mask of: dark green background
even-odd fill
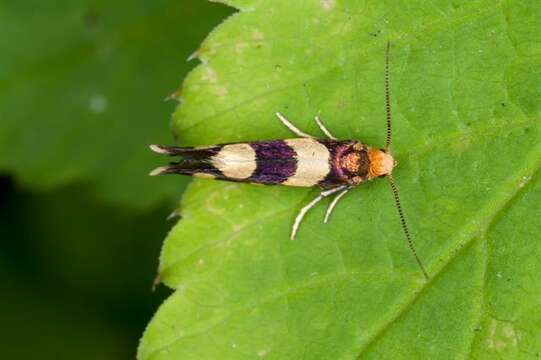
[[[179,178],[148,179],[146,173],[164,160],[150,155],[146,146],[152,142],[173,142],[168,123],[176,103],[162,100],[180,86],[183,76],[197,63],[185,61],[212,28],[233,11],[228,7],[200,0],[114,1],[53,1],[3,2],[0,6],[0,258],[0,359],[134,359],[139,338],[149,320],[168,293],[164,286],[150,292],[163,239],[171,225],[165,219],[173,209],[185,183]],[[91,111],[96,98],[106,98],[106,110]]]

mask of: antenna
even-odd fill
[[[389,62],[390,42],[388,41],[386,46],[385,63],[385,72],[384,70],[385,78],[384,82],[385,94],[386,120],[387,128],[387,132],[385,146],[385,150],[388,151],[391,143],[391,107],[390,102],[389,79]]]
[[[417,254],[415,247],[410,235],[403,211],[401,206],[398,189],[394,179],[392,175],[388,174],[389,183],[391,187],[396,206],[400,219],[401,224],[409,247],[415,259],[427,281],[430,279],[429,276]]]

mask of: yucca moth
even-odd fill
[[[315,121],[327,139],[320,139],[307,134],[298,129],[280,112],[275,113],[279,120],[298,137],[292,139],[219,144],[201,147],[183,147],[156,145],[150,145],[151,150],[157,153],[181,157],[178,161],[152,171],[149,175],[179,174],[211,179],[271,185],[281,185],[305,187],[318,187],[322,189],[319,195],[300,210],[293,224],[290,237],[294,239],[304,216],[313,207],[324,198],[334,196],[325,214],[324,223],[328,221],[330,215],[340,199],[350,190],[360,184],[381,177],[387,177],[389,181],[401,223],[408,245],[424,276],[428,279],[428,274],[416,253],[400,203],[398,190],[392,175],[396,163],[390,152],[391,136],[391,114],[389,84],[389,44],[387,44],[385,60],[385,97],[387,134],[384,148],[374,148],[355,140],[338,140],[323,124],[319,117],[315,116]]]

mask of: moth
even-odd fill
[[[389,54],[390,44],[386,43],[384,83],[387,135],[384,148],[374,148],[355,140],[339,140],[326,128],[319,117],[315,116],[315,122],[326,137],[325,139],[317,138],[303,132],[296,127],[280,112],[275,113],[278,119],[298,137],[292,139],[220,144],[200,147],[183,147],[156,145],[150,145],[150,149],[157,153],[172,156],[180,156],[180,160],[167,166],[155,168],[149,175],[180,174],[202,178],[271,185],[281,185],[303,187],[318,187],[322,190],[319,195],[301,209],[296,217],[291,230],[290,239],[293,240],[306,213],[324,198],[334,196],[327,209],[323,222],[327,223],[331,214],[342,197],[355,187],[368,181],[383,177],[388,179],[405,237],[408,245],[425,278],[430,278],[418,256],[408,228],[400,202],[399,193],[392,172],[397,163],[390,152],[391,138],[391,113],[389,83]]]

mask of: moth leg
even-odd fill
[[[345,189],[337,195],[334,198],[327,209],[324,219],[323,223],[327,223],[329,218],[331,214],[338,202],[351,188],[349,188],[349,187]]]
[[[308,211],[324,198],[344,189],[347,186],[338,186],[338,187],[321,192],[320,194],[309,203],[301,209],[295,219],[290,237],[290,240],[293,240],[304,217]]]
[[[286,118],[279,112],[276,112],[276,115],[283,124],[291,131],[295,134],[300,137],[313,139],[314,137],[310,135],[303,132],[296,127]]]
[[[317,124],[321,130],[329,139],[334,140],[339,140],[334,136],[333,136],[330,132],[324,125],[318,115],[317,117],[316,115],[315,120]]]

